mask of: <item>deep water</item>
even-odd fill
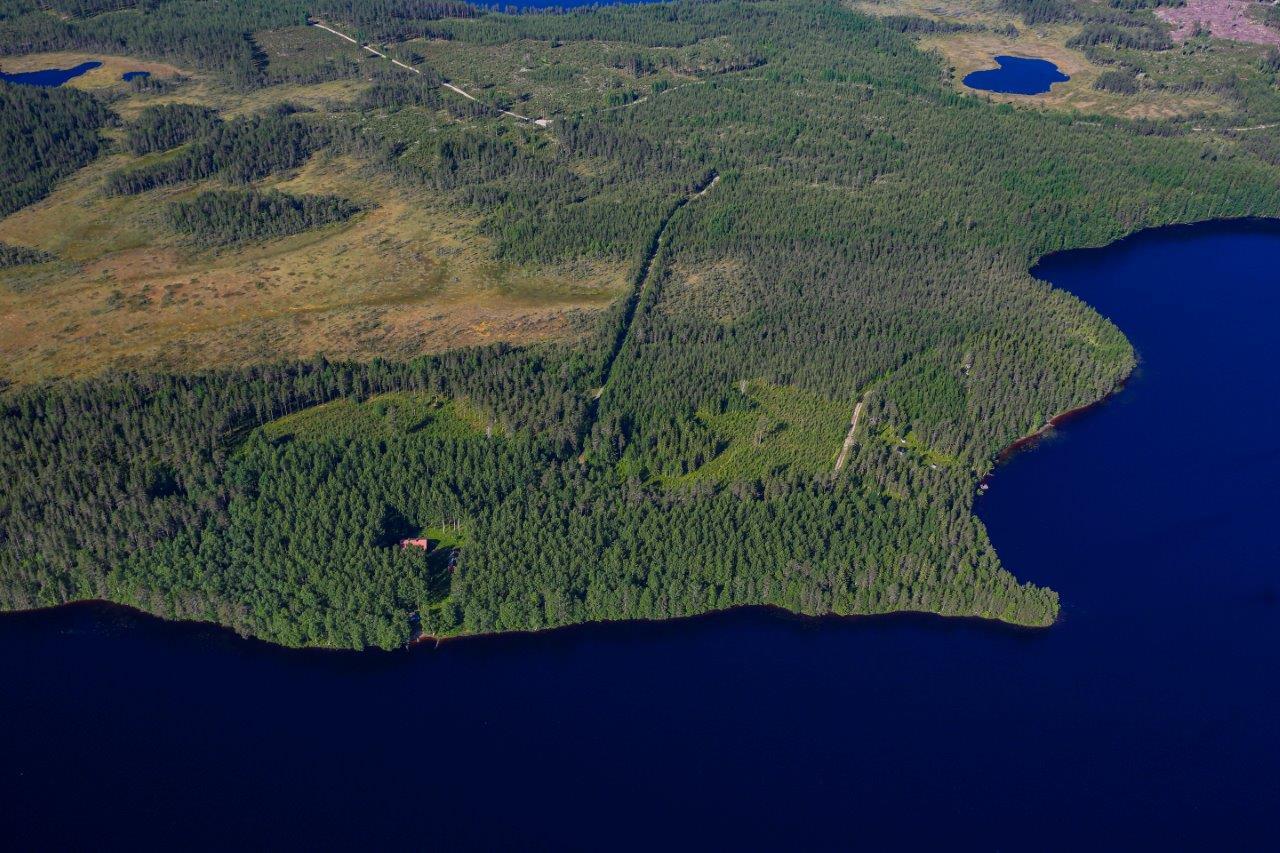
[[[964,85],[972,89],[1002,93],[1029,95],[1047,93],[1053,84],[1067,81],[1071,78],[1060,71],[1055,64],[1047,60],[1000,55],[994,58],[999,68],[972,72],[963,78]]]
[[[0,80],[16,84],[49,87],[57,87],[68,81],[102,65],[100,61],[87,61],[72,68],[66,69],[52,68],[29,72],[20,72],[10,73],[0,72]]]
[[[295,652],[244,641],[215,628],[167,624],[97,604],[0,618],[0,791],[14,848],[243,845],[310,849],[396,843],[415,849],[810,848],[946,845],[950,849],[1275,849],[1280,842],[1280,538],[1276,533],[1280,408],[1275,329],[1280,305],[1280,228],[1238,223],[1157,231],[1102,249],[1054,257],[1036,272],[1090,302],[1130,334],[1142,364],[1124,392],[1000,467],[978,509],[1007,565],[1021,577],[1056,587],[1065,601],[1060,625],[1040,631],[923,617],[804,621],[755,610],[666,624],[593,626],[540,635],[477,639],[392,654]]]

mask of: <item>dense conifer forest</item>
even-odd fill
[[[173,227],[205,245],[225,244],[284,236],[346,220],[359,211],[359,206],[342,197],[313,195],[295,196],[279,192],[235,191],[208,191],[189,201],[173,203],[167,210],[167,217]]]
[[[149,165],[113,173],[107,181],[107,191],[116,194],[136,194],[161,186],[190,182],[217,175],[233,182],[242,184],[278,171],[299,165],[323,143],[323,134],[283,109],[226,123],[188,118],[189,134],[197,137],[184,150]],[[154,140],[158,147],[168,147],[168,143],[186,131],[173,118],[162,124],[154,124],[145,115],[131,131],[130,142],[138,138],[137,133]]]
[[[44,197],[56,182],[92,160],[99,152],[101,142],[98,129],[108,121],[108,109],[95,98],[73,90],[33,88],[0,83],[0,162],[0,216],[6,215]]]
[[[215,111],[206,107],[180,103],[149,106],[144,109],[137,119],[129,126],[126,141],[129,150],[136,154],[142,154],[168,150],[195,137],[207,135],[221,122]]]
[[[99,154],[101,126],[123,124],[121,146],[147,158],[106,175],[105,194],[187,193],[164,207],[169,225],[202,244],[255,244],[354,216],[359,206],[339,196],[286,194],[261,185],[321,155],[348,158],[409,192],[442,199],[477,220],[499,263],[562,265],[596,260],[629,264],[629,290],[577,340],[468,348],[402,362],[338,363],[323,359],[185,374],[131,371],[11,387],[0,398],[0,603],[11,610],[102,597],[171,617],[212,620],[285,645],[396,647],[417,636],[539,629],[593,620],[678,617],[739,605],[774,605],[807,614],[871,614],[909,610],[1047,626],[1058,616],[1058,593],[1014,578],[1025,566],[1003,566],[972,511],[977,483],[1002,449],[1063,411],[1103,398],[1128,376],[1136,357],[1121,332],[1089,307],[1028,274],[1037,257],[1166,223],[1280,213],[1280,171],[1271,138],[1230,131],[1206,141],[1187,126],[1010,107],[956,92],[937,56],[918,51],[910,35],[934,27],[864,15],[825,0],[720,0],[504,15],[457,3],[361,0],[304,5],[243,0],[172,0],[148,4],[86,1],[53,4],[64,16],[10,2],[0,20],[0,50],[101,49],[184,62],[247,89],[272,79],[252,34],[321,16],[382,44],[423,36],[487,48],[526,41],[615,45],[616,66],[644,81],[679,51],[716,38],[718,56],[678,86],[657,86],[534,126],[441,89],[439,72],[369,75],[353,102],[325,112],[274,106],[229,118],[191,105],[150,106],[129,123],[116,120],[106,99],[67,90],[35,91],[0,84],[5,162],[26,188],[7,182],[2,214],[25,206]],[[1020,0],[1011,7],[1028,22],[1074,21],[1082,47],[1159,52],[1169,39],[1146,5]],[[836,464],[857,401],[861,412],[846,463]],[[1118,70],[1098,86],[1122,93],[1134,76]],[[1262,97],[1241,89],[1241,127]],[[435,543],[430,551],[398,544],[419,535]]]

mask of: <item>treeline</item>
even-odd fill
[[[190,104],[175,103],[149,106],[143,109],[136,120],[128,126],[125,143],[131,152],[139,155],[157,151],[164,151],[197,137],[209,134],[220,121],[216,111],[209,108]]]
[[[545,132],[504,122],[498,125],[459,126],[446,124],[409,144],[384,136],[376,124],[338,134],[337,143],[344,149],[380,164],[407,182],[450,193],[460,203],[472,206],[487,214],[482,231],[495,240],[498,255],[506,260],[557,262],[584,256],[633,259],[638,255],[637,234],[649,234],[673,202],[706,176],[706,167],[673,153],[671,145],[599,127],[593,129],[570,122],[556,128],[564,136],[561,150],[547,150]],[[573,159],[593,158],[599,168],[589,175],[571,168]],[[449,98],[445,106],[467,102]]]
[[[306,10],[297,2],[268,3],[261,0],[172,0],[146,8],[132,8],[80,18],[64,19],[50,12],[33,12],[0,22],[0,53],[22,53],[57,50],[77,50],[153,57],[200,69],[224,73],[228,79],[243,87],[258,85],[266,61],[252,40],[253,31],[303,22]]]
[[[1133,11],[1144,9],[1153,9],[1162,7],[1171,8],[1184,7],[1187,0],[1109,0],[1109,4],[1112,8]]]
[[[140,6],[153,7],[165,2],[165,0],[46,0],[42,5],[66,16],[77,18],[85,18],[104,13],[136,8]]]
[[[242,87],[254,87],[266,81],[266,58],[253,39],[254,32],[304,24],[311,13],[358,28],[365,38],[384,40],[422,35],[429,23],[443,16],[468,17],[476,14],[475,8],[465,3],[428,0],[318,0],[312,4],[296,0],[164,0],[135,3],[124,0],[59,0],[49,10],[24,2],[0,18],[0,55],[59,50],[78,50],[152,57],[223,74]]]
[[[445,18],[473,18],[480,12],[473,4],[451,0],[318,0],[312,7],[317,17],[346,24],[357,30],[360,37],[373,41],[398,41],[422,36],[429,30],[428,23]]]
[[[1020,15],[1027,24],[1033,26],[1039,24],[1076,21],[1080,19],[1081,13],[1074,0],[1001,0],[1001,7],[1007,11]]]
[[[50,253],[35,248],[13,245],[0,241],[0,269],[45,262],[53,260],[55,256]]]
[[[74,89],[36,87],[11,84],[0,81],[0,218],[46,196],[57,181],[90,162],[97,156],[101,145],[98,129],[109,121],[111,115],[105,106],[91,95]]]
[[[276,238],[347,220],[362,208],[348,199],[330,195],[291,195],[275,191],[261,192],[254,190],[205,191],[191,200],[172,203],[166,208],[166,216],[171,227],[193,238],[202,245],[219,245]]]
[[[1130,48],[1142,50],[1165,50],[1173,46],[1166,27],[1148,10],[1161,6],[1177,6],[1185,4],[1185,0],[1111,0],[1108,6],[1080,0],[1001,0],[1002,9],[1021,15],[1028,25],[1063,22],[1082,22],[1086,25],[1081,32],[1068,41],[1068,46],[1086,48],[1102,44],[1109,44],[1119,48]]]
[[[438,80],[423,80],[416,77],[409,79],[402,75],[400,79],[380,81],[362,90],[357,99],[358,108],[362,111],[384,109],[396,110],[406,107],[425,107],[429,109],[440,109],[446,101],[440,90]]]
[[[730,0],[710,3],[690,2],[638,4],[633,8],[623,8],[621,4],[574,8],[550,13],[487,14],[472,20],[444,19],[431,28],[431,35],[484,44],[501,44],[526,39],[564,42],[579,41],[627,42],[648,47],[682,47],[715,38],[739,35],[745,31],[758,30],[788,13],[760,4]]]
[[[1104,43],[1115,47],[1142,50],[1166,50],[1172,47],[1173,43],[1167,32],[1154,25],[1137,27],[1103,23],[1089,23],[1084,26],[1080,32],[1067,41],[1067,47],[1090,48]]]
[[[887,15],[880,18],[884,26],[897,32],[920,34],[964,32],[975,29],[974,25],[951,21],[943,21],[911,15]]]
[[[1094,83],[1094,88],[1103,91],[1108,91],[1123,94],[1135,94],[1140,88],[1135,72],[1131,70],[1122,70],[1114,69],[1102,72]]]
[[[184,148],[173,155],[157,162],[114,172],[107,177],[106,189],[109,194],[136,194],[160,187],[218,176],[235,183],[247,183],[275,172],[300,166],[312,153],[323,145],[327,137],[323,129],[284,109],[225,122],[204,122],[203,132]]]
[[[395,646],[412,637],[416,620],[431,633],[538,628],[597,618],[679,616],[740,603],[772,603],[810,613],[918,609],[1044,624],[1057,610],[1052,592],[1018,585],[1001,570],[976,520],[939,535],[927,535],[931,510],[907,510],[857,489],[780,482],[763,491],[672,496],[579,464],[518,419],[506,437],[408,435],[378,438],[269,440],[253,427],[312,404],[400,389],[443,391],[504,403],[519,389],[546,411],[556,402],[538,391],[538,363],[519,353],[494,351],[404,365],[293,365],[187,378],[125,375],[11,395],[0,415],[0,469],[6,484],[0,509],[0,594],[11,609],[93,596],[125,601],[167,616],[215,620],[290,645]],[[416,550],[393,547],[396,535],[428,526],[463,526],[464,554],[452,574]],[[514,383],[498,397],[487,397],[495,381]]]

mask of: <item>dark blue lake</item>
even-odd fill
[[[139,70],[124,72],[122,76],[123,81],[128,82],[137,79],[144,79],[151,76],[150,72]]]
[[[68,81],[102,65],[100,61],[87,61],[72,68],[66,69],[51,68],[37,71],[9,73],[0,72],[0,79],[10,83],[48,87],[57,87]]]
[[[1071,78],[1060,71],[1054,63],[1043,59],[1006,56],[995,56],[999,68],[972,72],[963,78],[964,85],[972,89],[1002,93],[1031,95],[1049,92],[1052,84],[1067,81]]]
[[[1280,538],[1277,534],[1280,404],[1275,327],[1280,310],[1280,227],[1243,223],[1151,232],[1104,249],[1054,257],[1037,271],[1111,316],[1134,340],[1143,362],[1124,392],[1000,468],[978,506],[999,551],[1017,575],[1058,588],[1065,604],[1061,623],[1042,632],[922,617],[808,622],[762,612],[739,612],[678,623],[586,627],[543,635],[472,640],[392,654],[292,652],[237,638],[214,628],[166,624],[96,604],[0,618],[0,800],[12,817],[4,829],[13,848],[154,845],[320,848],[397,843],[414,848],[477,849],[693,847],[787,849],[940,845],[988,850],[1075,848],[1275,849],[1280,842]]]

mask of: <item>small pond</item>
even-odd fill
[[[88,61],[68,69],[62,69],[54,68],[35,71],[10,73],[0,72],[0,80],[16,84],[49,87],[57,87],[68,81],[102,65],[100,61]]]
[[[1043,59],[1002,55],[994,57],[999,68],[971,72],[963,80],[964,85],[972,89],[1002,93],[1030,95],[1046,93],[1054,83],[1064,82],[1070,79],[1068,75],[1062,73],[1054,63]]]
[[[137,79],[145,79],[151,76],[150,72],[139,70],[125,72],[122,76],[122,79],[127,82]]]

